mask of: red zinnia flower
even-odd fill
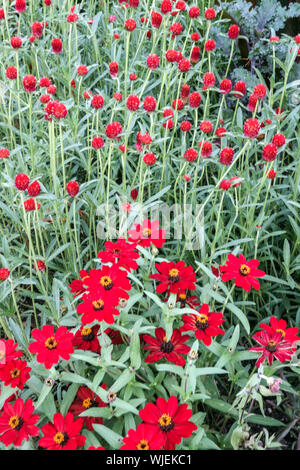
[[[81,415],[80,414],[90,408],[102,408],[107,406],[107,403],[103,402],[100,397],[95,394],[92,390],[85,386],[80,386],[77,392],[76,397],[68,411],[75,416]],[[88,430],[93,431],[93,424],[102,424],[104,420],[100,417],[83,417],[84,424],[85,424]],[[102,384],[101,387],[106,391],[106,384]]]
[[[156,279],[161,282],[156,288],[157,293],[162,293],[166,291],[170,294],[171,293],[178,293],[179,291],[188,289],[191,290],[195,290],[196,276],[191,266],[185,266],[185,261],[180,261],[176,263],[163,261],[163,262],[159,264],[155,264],[156,269],[159,271],[159,274],[153,274],[148,277],[152,279]]]
[[[138,269],[138,265],[135,260],[139,258],[140,254],[135,251],[136,244],[127,243],[125,238],[119,238],[116,243],[109,241],[105,241],[105,251],[98,252],[98,258],[100,258],[103,263],[117,263],[119,267],[124,267],[127,271],[134,270]]]
[[[151,363],[156,362],[163,358],[164,358],[168,361],[180,366],[185,366],[185,360],[182,355],[186,354],[190,351],[190,347],[185,344],[184,343],[189,339],[189,335],[182,335],[178,329],[173,330],[173,333],[169,341],[167,341],[166,333],[163,328],[156,328],[155,333],[155,337],[148,335],[143,335],[143,339],[148,345],[141,348],[146,350],[151,351],[148,355],[145,360],[146,363]]]
[[[262,354],[258,360],[257,359],[256,366],[259,367],[267,358],[269,365],[272,365],[274,357],[283,363],[287,360],[289,361],[294,353],[294,351],[292,348],[292,343],[283,340],[281,332],[278,332],[271,334],[263,330],[257,333],[252,337],[255,341],[262,346],[256,347],[252,347],[248,350],[251,351],[258,352]]]
[[[226,333],[219,327],[225,320],[223,318],[223,314],[219,312],[209,312],[209,308],[207,304],[203,304],[200,309],[198,314],[183,315],[182,319],[184,324],[180,329],[181,332],[191,331],[195,331],[195,337],[200,340],[202,340],[205,345],[209,346],[211,343],[211,338],[216,336],[220,334],[223,335]]]
[[[246,291],[250,291],[252,286],[255,290],[259,290],[260,284],[256,278],[259,278],[265,276],[265,272],[257,269],[259,262],[256,258],[248,262],[247,262],[245,257],[241,253],[238,258],[234,254],[229,254],[227,258],[226,265],[222,266],[219,268],[222,273],[221,277],[222,281],[226,282],[232,279],[235,279],[235,286],[240,287]]]
[[[100,353],[100,346],[98,338],[99,325],[95,325],[92,327],[85,327],[81,326],[79,330],[75,334],[72,340],[72,343],[75,348],[83,350],[88,350]]]
[[[36,341],[29,345],[28,350],[33,354],[37,354],[37,362],[44,364],[46,369],[50,369],[53,365],[58,363],[60,357],[65,360],[69,360],[71,355],[74,351],[73,344],[72,346],[73,333],[69,332],[65,326],[60,326],[54,334],[54,325],[44,325],[41,330],[35,329],[32,332],[32,336]]]
[[[3,412],[0,419],[0,435],[1,433],[0,441],[4,443],[6,447],[12,444],[18,448],[24,440],[28,441],[29,436],[37,437],[39,433],[39,428],[35,425],[40,418],[38,414],[33,414],[34,408],[32,400],[28,399],[24,404],[23,398],[18,398],[13,405],[7,401],[3,407]]]
[[[140,423],[136,430],[130,429],[127,436],[123,440],[124,445],[121,446],[120,450],[160,450],[164,444],[164,438],[161,433],[157,434],[157,432],[154,426],[151,426]]]
[[[287,324],[285,320],[283,319],[279,319],[279,321],[276,317],[272,316],[270,319],[270,326],[265,323],[260,323],[259,327],[265,330],[265,331],[271,335],[273,335],[276,333],[280,333],[281,335],[281,339],[286,341],[290,343],[295,343],[300,341],[300,339],[297,335],[298,331],[299,331],[297,327],[295,327],[287,328]],[[261,332],[259,332],[255,334],[261,334]]]
[[[189,421],[192,415],[192,410],[188,408],[187,404],[178,405],[178,401],[176,397],[172,395],[167,402],[162,396],[158,398],[155,405],[151,403],[146,404],[145,408],[139,412],[140,418],[147,424],[154,427],[157,434],[163,437],[164,441],[163,450],[175,450],[175,446],[181,442],[182,438],[190,437],[197,427],[194,423]]]
[[[136,228],[128,231],[129,237],[128,241],[136,243],[143,247],[150,247],[152,242],[157,248],[161,248],[165,242],[165,229],[159,229],[159,220],[155,220],[151,222],[149,219],[145,219],[142,224],[134,224]]]
[[[0,378],[4,383],[5,387],[6,386],[10,385],[12,388],[17,387],[20,389],[24,389],[24,383],[30,378],[30,374],[31,368],[27,366],[27,362],[20,359],[19,358],[8,361],[6,357],[6,364],[0,368]]]
[[[117,264],[110,266],[103,266],[101,270],[99,269],[93,269],[89,271],[89,277],[85,279],[84,283],[89,293],[94,293],[99,291],[108,296],[115,299],[119,299],[121,298],[126,299],[130,298],[127,292],[131,289],[131,285],[127,277],[127,272],[119,268]]]
[[[121,313],[115,308],[119,302],[119,298],[111,295],[100,288],[98,290],[95,288],[92,293],[87,294],[83,294],[82,299],[83,303],[79,304],[77,307],[77,313],[82,315],[81,321],[83,325],[89,324],[95,321],[99,322],[104,321],[108,324],[113,324],[114,320],[114,315],[116,316]]]
[[[81,417],[74,421],[72,413],[68,412],[65,419],[60,412],[53,415],[53,423],[49,423],[44,425],[41,430],[45,437],[42,437],[39,441],[39,446],[44,447],[48,450],[77,450],[78,447],[82,447],[85,443],[86,437],[79,435],[83,425],[84,421]]]

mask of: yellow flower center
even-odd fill
[[[137,446],[137,450],[148,450],[150,449],[149,444],[147,440],[141,440]]]
[[[15,429],[19,427],[21,427],[22,423],[22,419],[17,416],[12,416],[9,421],[9,427],[10,425],[11,429]]]
[[[169,271],[169,276],[173,278],[177,277],[179,273],[180,272],[176,269],[174,268]]]
[[[179,293],[179,299],[181,300],[185,300],[187,296],[186,295],[185,293],[181,293],[180,295]]]
[[[144,228],[142,232],[143,236],[143,237],[148,238],[151,234],[151,229],[149,228]]]
[[[50,350],[55,349],[57,348],[57,344],[58,344],[54,337],[50,337],[46,340],[45,344],[46,348],[48,348]]]
[[[161,430],[166,432],[172,430],[174,426],[174,423],[170,415],[169,415],[165,413],[159,418],[158,423],[161,429]]]
[[[105,288],[103,289],[108,290],[112,288],[113,284],[113,283],[110,277],[108,276],[102,276],[100,280],[100,284]]]
[[[281,333],[283,339],[285,337],[286,333],[284,330],[280,329],[276,329],[277,334],[278,333]]]
[[[16,378],[20,376],[21,372],[19,369],[14,369],[10,371],[10,375],[12,379]]]
[[[266,350],[270,352],[270,353],[274,353],[276,351],[277,347],[277,345],[275,341],[274,340],[270,340],[266,346]]]
[[[81,335],[84,336],[88,336],[92,333],[92,329],[88,327],[84,327],[81,332]]]
[[[53,438],[56,444],[60,445],[64,443],[65,439],[65,435],[61,432],[57,432],[54,436]]]
[[[86,398],[82,403],[82,406],[87,409],[91,407],[92,406],[92,402],[90,398]]]
[[[97,301],[92,302],[93,306],[95,310],[102,310],[104,308],[104,304],[103,300],[100,299]]]
[[[241,275],[246,276],[250,273],[250,269],[248,265],[244,264],[243,263],[240,267],[239,271]]]

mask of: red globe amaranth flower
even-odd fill
[[[209,39],[205,42],[204,47],[204,48],[206,52],[210,52],[214,50],[216,45],[215,41],[211,39]]]
[[[126,103],[126,105],[129,110],[132,111],[136,111],[139,107],[140,101],[138,96],[136,95],[131,95],[127,98]]]
[[[135,260],[136,260],[140,257],[139,253],[135,250],[136,246],[136,243],[128,243],[125,238],[119,238],[116,243],[109,241],[105,241],[105,251],[100,251],[97,256],[101,259],[102,263],[117,263],[119,267],[123,267],[128,271],[138,269],[138,265]]]
[[[4,281],[7,280],[10,274],[10,271],[6,268],[0,268],[0,281]]]
[[[29,212],[31,211],[38,210],[40,208],[40,204],[33,198],[29,198],[29,199],[24,201],[24,206],[25,210]]]
[[[251,119],[246,120],[244,124],[244,133],[245,137],[250,138],[256,138],[259,132],[261,126],[258,120],[254,118],[249,118]]]
[[[211,156],[212,152],[212,143],[207,141],[200,141],[198,145],[200,146],[200,153],[203,158],[207,158]]]
[[[161,248],[165,242],[165,229],[159,229],[159,220],[155,220],[151,222],[149,219],[145,219],[142,224],[134,224],[136,228],[128,231],[128,242],[134,242],[139,245],[143,247],[150,247],[151,243],[159,249]]]
[[[136,27],[136,21],[133,19],[127,19],[125,22],[125,29],[130,32],[134,30]]]
[[[21,38],[17,36],[13,36],[12,38],[11,36],[11,42],[10,40],[11,46],[15,49],[19,49],[22,45],[22,40]]]
[[[233,40],[237,38],[239,36],[240,30],[239,26],[235,24],[234,24],[232,25],[231,25],[228,31],[228,35],[229,39]]]
[[[50,95],[46,94],[42,94],[44,95],[41,95],[40,100],[41,103],[46,104],[51,100],[51,99]]]
[[[161,7],[161,11],[164,15],[165,14],[172,11],[172,1],[170,0],[162,0]]]
[[[35,91],[36,87],[36,78],[32,75],[28,75],[23,78],[23,86],[26,91],[30,93]]]
[[[234,93],[234,96],[239,99],[245,96],[246,92],[246,83],[243,81],[239,81],[235,84],[234,89],[234,91],[237,93]]]
[[[151,166],[156,163],[156,158],[155,154],[151,153],[148,153],[144,155],[143,159],[146,165]]]
[[[83,76],[87,74],[88,73],[88,69],[87,66],[83,65],[81,65],[77,67],[77,71],[78,75]]]
[[[258,368],[267,358],[268,364],[272,366],[274,358],[278,359],[282,363],[286,361],[289,361],[294,354],[293,344],[289,342],[282,339],[282,333],[280,332],[270,333],[264,330],[257,332],[252,338],[262,346],[252,347],[248,350],[250,351],[257,352],[261,354],[260,358],[257,360],[256,365]]]
[[[164,444],[164,439],[162,433],[158,434],[154,426],[151,426],[140,423],[136,430],[130,429],[128,432],[127,436],[123,438],[123,444],[119,450],[160,450]]]
[[[220,90],[223,94],[227,94],[231,91],[232,87],[232,85],[231,80],[227,79],[223,79],[220,83],[220,87],[219,85]]]
[[[77,392],[76,397],[68,411],[75,416],[79,416],[83,412],[91,408],[102,408],[107,406],[107,403],[103,402],[100,397],[95,394],[92,390],[85,386],[80,386]],[[102,424],[104,420],[100,417],[83,417],[84,424],[88,430],[93,431],[93,424]],[[102,384],[101,387],[106,391],[106,384]]]
[[[192,162],[196,160],[198,156],[198,152],[193,148],[188,148],[184,154],[184,159],[189,162]]]
[[[190,122],[188,121],[184,121],[180,124],[180,128],[183,132],[187,132],[191,130],[191,126],[192,127]]]
[[[74,348],[84,350],[88,350],[96,352],[100,354],[100,346],[98,338],[99,325],[95,325],[92,327],[85,327],[81,326],[79,330],[75,334],[72,341]]]
[[[226,136],[226,129],[222,127],[221,127],[216,130],[216,134],[218,137],[222,137]]]
[[[67,193],[68,191],[69,196],[74,197],[78,194],[79,190],[79,184],[75,181],[71,181],[67,183],[66,187]]]
[[[72,23],[77,21],[79,17],[76,13],[73,12],[74,10],[67,16],[67,22]],[[76,7],[71,7],[74,8]]]
[[[196,6],[192,6],[189,11],[189,17],[192,18],[197,18],[200,14],[200,9]]]
[[[52,84],[51,83],[47,89],[47,93],[52,94],[50,95],[54,95],[56,93],[57,89],[55,85]],[[54,101],[53,103],[56,104],[54,103],[58,103]]]
[[[149,112],[153,112],[155,110],[156,106],[156,101],[154,97],[152,96],[146,96],[144,100],[143,107],[145,111]]]
[[[29,185],[28,188],[28,192],[29,196],[34,197],[38,196],[40,193],[41,189],[40,185],[38,181],[35,181]]]
[[[248,109],[253,112],[253,110],[254,112],[256,108],[257,109],[258,104],[257,106],[258,98],[253,94],[249,96]]]
[[[5,18],[5,13],[4,9],[1,8],[0,11],[0,20],[4,20]]]
[[[276,177],[276,173],[274,169],[270,169],[267,175],[268,178],[272,180]]]
[[[16,0],[16,4],[15,5],[17,12],[22,13],[26,10],[26,1],[24,0]]]
[[[201,52],[200,47],[196,46],[195,45],[192,49],[190,59],[191,63],[195,64],[195,63],[199,62],[200,58],[200,54]]]
[[[151,22],[153,27],[155,28],[159,28],[161,24],[163,16],[158,12],[151,11]]]
[[[28,187],[29,183],[29,178],[26,174],[22,173],[19,174],[15,176],[15,185],[17,189],[21,191],[25,191]]]
[[[109,65],[109,71],[112,77],[116,77],[118,73],[118,70],[119,66],[117,62],[110,62]]]
[[[186,355],[190,351],[190,347],[185,344],[184,343],[189,339],[189,335],[182,335],[178,329],[173,330],[172,336],[168,342],[164,328],[156,328],[155,333],[155,337],[148,335],[143,335],[143,339],[148,345],[141,348],[150,351],[148,355],[145,360],[146,363],[150,363],[157,362],[161,359],[166,359],[166,360],[179,366],[185,366],[185,358],[181,355]]]
[[[178,66],[179,70],[184,73],[188,72],[190,68],[191,64],[189,60],[187,59],[183,59],[179,62]]]
[[[198,33],[192,33],[191,36],[191,40],[195,42],[199,41],[200,39],[200,34]]]
[[[232,176],[234,177],[231,177],[229,181],[230,181],[231,184],[232,182],[236,181],[234,185],[233,183],[233,187],[237,187],[241,185],[242,183],[241,179],[237,176]]]
[[[43,25],[39,22],[34,22],[32,25],[32,33],[34,37],[34,38],[38,38],[42,36],[43,32]]]
[[[228,190],[231,186],[231,184],[230,180],[226,179],[225,179],[221,181],[220,184],[220,189],[224,190]]]
[[[171,63],[173,63],[177,61],[178,52],[176,50],[170,49],[171,50],[167,50],[165,56],[167,61]]]
[[[160,58],[156,54],[152,54],[147,57],[147,65],[149,69],[154,70],[159,66]]]
[[[275,134],[272,139],[272,144],[276,146],[278,148],[282,147],[286,142],[285,136],[283,134],[277,133],[279,134]]]
[[[213,20],[215,18],[216,14],[215,10],[213,8],[209,8],[205,10],[205,18],[208,20]]]
[[[111,139],[116,138],[122,133],[122,126],[119,122],[115,121],[107,125],[106,130],[106,136]]]
[[[220,155],[220,163],[224,164],[225,165],[230,165],[232,162],[234,154],[234,150],[233,149],[229,147],[225,147],[221,152]]]
[[[169,27],[169,31],[172,32],[172,38],[181,34],[183,28],[181,23],[174,23]]]
[[[38,414],[33,414],[34,408],[32,400],[28,399],[25,403],[22,398],[17,398],[13,406],[10,402],[5,402],[0,420],[0,440],[6,447],[12,444],[16,447],[20,447],[24,440],[28,441],[29,436],[35,437],[39,435],[39,428],[35,425],[38,421],[40,417]]]
[[[62,49],[62,43],[61,39],[57,38],[54,38],[52,41],[51,46],[52,44],[52,49],[53,53],[57,54],[61,53]]]
[[[193,314],[183,315],[182,318],[184,325],[179,328],[181,332],[191,331],[195,331],[195,336],[198,340],[202,341],[207,346],[211,345],[212,337],[219,335],[224,335],[225,333],[219,326],[225,321],[223,318],[223,314],[219,312],[209,312],[209,308],[207,304],[203,304],[198,313]]]
[[[161,283],[156,286],[156,292],[160,293],[167,292],[168,295],[172,293],[178,293],[183,290],[195,290],[196,276],[191,266],[185,266],[185,261],[180,261],[176,263],[163,261],[161,264],[156,263],[155,266],[159,273],[160,274],[153,274],[148,277],[151,279],[156,279]]]
[[[229,254],[227,258],[226,265],[220,266],[220,270],[222,273],[221,277],[222,281],[226,282],[232,279],[235,279],[235,285],[241,288],[246,291],[250,291],[252,286],[255,290],[259,290],[260,284],[257,279],[258,278],[265,276],[265,272],[261,270],[257,269],[259,262],[257,259],[254,259],[248,262],[247,262],[245,257],[241,253],[238,258],[234,254]]]
[[[46,267],[45,262],[41,260],[37,260],[35,266],[34,264],[34,269],[40,271],[45,271]]]
[[[104,145],[104,140],[100,137],[94,137],[92,140],[91,144],[94,149],[99,149],[103,147]]]
[[[48,88],[51,84],[51,82],[50,78],[46,77],[42,77],[41,79],[40,77],[40,81],[39,83],[40,87],[44,88]]]
[[[178,401],[176,397],[172,395],[167,402],[164,398],[159,397],[156,402],[156,405],[149,403],[138,413],[143,422],[153,427],[158,435],[162,436],[164,440],[163,450],[175,450],[176,445],[180,444],[182,438],[186,438],[191,436],[193,432],[197,430],[197,426],[193,422],[189,421],[192,415],[192,410],[188,408],[187,404],[178,405]]]
[[[39,441],[39,446],[47,449],[48,450],[77,450],[78,447],[82,447],[85,443],[86,437],[79,435],[80,432],[84,423],[83,418],[73,419],[73,413],[67,412],[65,419],[61,413],[54,414],[53,419],[53,423],[49,423],[42,426],[41,430],[44,435]]]
[[[190,107],[195,108],[199,107],[201,103],[201,97],[200,93],[196,92],[194,92],[189,95],[189,103]]]
[[[100,109],[102,108],[104,104],[104,100],[102,96],[100,95],[94,95],[91,102],[91,106],[95,109]]]
[[[17,71],[16,67],[12,66],[8,66],[6,70],[6,77],[11,80],[13,80],[17,78]]]
[[[207,120],[205,120],[201,122],[200,126],[200,130],[204,133],[208,134],[212,132],[213,128],[213,126],[211,122]]]
[[[46,369],[50,369],[53,365],[58,363],[59,359],[69,360],[71,355],[74,351],[72,343],[73,337],[73,333],[69,332],[65,326],[60,326],[54,334],[54,325],[44,325],[41,330],[35,329],[32,332],[32,336],[36,341],[29,345],[28,350],[33,354],[38,354],[36,359],[38,363],[43,363]]]
[[[276,157],[277,153],[277,146],[273,144],[267,144],[263,149],[263,151],[262,156],[265,161],[274,161]]]
[[[183,84],[185,85],[182,85],[180,94],[181,98],[187,98],[189,95],[190,90],[190,86],[187,84]]]
[[[9,150],[5,148],[1,148],[0,151],[0,159],[5,159],[9,157],[10,153],[10,151]]]
[[[23,389],[25,384],[30,377],[30,374],[31,368],[27,366],[27,362],[22,360],[18,358],[12,360],[8,360],[6,356],[6,362],[4,366],[0,368],[0,380],[3,381],[5,386],[18,387],[19,389]]]
[[[116,92],[116,94],[115,92],[113,96],[117,101],[121,101],[122,99],[123,98],[121,93]]]
[[[180,99],[176,99],[172,101],[172,105],[173,109],[181,110],[184,106],[184,102]]]
[[[269,40],[269,41],[273,43],[273,42],[277,42],[275,43],[279,42],[280,38],[277,36],[271,36]]]
[[[208,72],[204,74],[203,79],[204,86],[207,88],[215,86],[214,85],[216,80],[215,77],[214,73],[210,72]]]
[[[256,98],[256,99],[261,100],[266,96],[266,92],[267,92],[266,88],[264,84],[259,84],[255,86],[253,94]]]

